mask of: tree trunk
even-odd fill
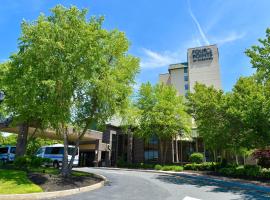
[[[159,140],[159,148],[160,158],[159,158],[161,165],[163,162],[163,142],[160,138]]]
[[[238,157],[237,153],[235,153],[235,159],[237,166],[239,164]]]
[[[17,139],[16,150],[16,157],[24,156],[26,151],[27,144],[27,140],[29,127],[28,123],[22,123],[19,127],[19,131]]]
[[[204,155],[204,162],[206,162],[206,152],[205,143],[203,141],[203,145]]]
[[[129,129],[128,134],[128,138],[127,153],[127,161],[130,165],[131,164],[133,159],[132,156],[133,142],[133,137],[131,132]]]
[[[163,164],[167,163],[166,162],[167,156],[168,145],[168,141],[166,139],[164,142],[164,156],[163,157],[164,161],[163,159]]]
[[[62,165],[61,173],[63,177],[67,177],[71,174],[69,172],[68,159],[68,135],[67,137],[68,131],[66,127],[63,132],[64,147],[64,151]]]
[[[198,152],[198,138],[196,138],[196,152]]]
[[[181,152],[181,164],[183,164],[183,144],[181,138],[180,140],[181,150],[180,148]]]
[[[174,146],[174,139],[173,136],[171,141],[172,149],[172,163],[176,162],[175,161],[174,157],[175,159]]]
[[[175,144],[176,158],[176,163],[179,163],[179,154],[178,145],[177,136],[175,136]]]

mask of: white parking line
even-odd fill
[[[187,196],[182,200],[201,200],[199,199]]]

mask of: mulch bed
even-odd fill
[[[71,176],[68,178],[64,178],[59,175],[46,174],[40,173],[28,173],[28,178],[34,183],[42,188],[44,192],[56,191],[72,189],[88,186],[95,184],[101,181],[101,179],[99,178],[94,177],[90,174],[86,176]]]

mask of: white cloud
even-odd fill
[[[158,52],[153,51],[149,49],[143,48],[142,51],[143,51],[143,55],[141,59],[141,68],[145,68],[143,69],[149,68],[147,69],[154,68],[158,68],[162,67],[167,66],[174,63],[179,62],[180,55],[176,52],[168,52],[168,51],[160,53]]]
[[[213,38],[212,41],[220,46],[226,43],[232,42],[243,38],[246,34],[245,32],[240,33],[234,32],[232,32],[227,35],[223,37],[217,38]]]
[[[198,30],[203,41],[206,45],[209,45],[210,43],[203,30],[199,22],[193,13],[191,8],[190,1],[188,0],[188,7],[189,13],[195,24]]]

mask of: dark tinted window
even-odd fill
[[[189,88],[188,84],[185,84],[185,90],[188,90]]]
[[[0,149],[0,154],[8,153],[8,147],[3,147],[1,148]]]
[[[188,68],[186,66],[184,69],[184,73],[188,73]]]
[[[10,152],[11,153],[15,154],[16,148],[17,147],[11,147]]]
[[[184,81],[188,81],[188,76],[184,76]]]
[[[45,151],[45,154],[51,154],[52,148],[53,147],[47,147]]]

